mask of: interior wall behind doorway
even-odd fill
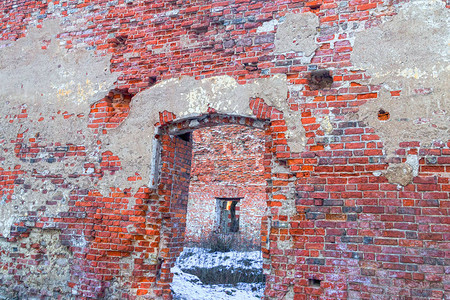
[[[257,129],[235,125],[227,125],[200,129],[193,132],[193,155],[189,193],[186,234],[187,241],[198,242],[208,237],[212,232],[221,233],[220,222],[216,217],[222,213],[218,211],[217,199],[239,199],[239,227],[238,232],[243,239],[258,242],[260,237],[261,218],[266,208],[266,197],[263,162],[264,144],[264,132]]]

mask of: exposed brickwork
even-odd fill
[[[126,91],[114,90],[108,94],[108,96],[93,105],[89,116],[90,120],[89,128],[93,128],[97,129],[102,128],[103,130],[115,128],[127,117],[129,112],[132,95]]]
[[[114,175],[122,170],[121,159],[98,140],[96,147],[101,159],[86,150],[87,145],[72,142],[72,135],[79,134],[107,135],[109,129],[117,128],[133,108],[132,96],[163,80],[186,75],[198,79],[228,74],[241,84],[250,83],[253,79],[285,74],[290,88],[287,100],[291,109],[302,113],[297,125],[305,129],[307,144],[306,150],[296,154],[289,148],[287,140],[288,131],[283,113],[260,98],[250,99],[250,108],[257,119],[268,123],[264,130],[265,143],[263,164],[269,215],[262,218],[261,240],[265,263],[267,299],[447,299],[450,293],[449,272],[450,142],[447,135],[429,145],[412,140],[399,140],[395,155],[387,157],[379,134],[363,121],[352,118],[363,104],[380,100],[380,86],[361,84],[368,76],[364,70],[353,70],[350,59],[355,32],[379,26],[385,18],[395,16],[405,1],[191,1],[38,1],[0,1],[0,39],[12,42],[27,34],[27,26],[39,26],[43,19],[71,16],[87,25],[81,29],[75,26],[60,34],[58,40],[69,52],[80,48],[93,51],[98,55],[111,54],[111,72],[118,74],[116,89],[91,107],[89,125],[85,128],[67,128],[67,138],[52,140],[36,131],[34,125],[43,122],[54,127],[83,116],[68,111],[50,112],[35,119],[28,117],[27,108],[17,104],[0,122],[21,125],[13,140],[0,135],[0,209],[11,203],[25,211],[12,221],[10,236],[0,238],[0,284],[7,295],[83,299],[116,296],[123,299],[141,297],[170,299],[171,268],[183,245],[192,144],[168,133],[168,127],[190,130],[189,121],[176,122],[177,116],[170,111],[159,111],[161,131],[158,138],[162,145],[160,179],[157,188],[149,188],[138,173],[128,178],[129,182],[141,182],[142,186],[136,194],[112,186],[109,193],[100,193],[95,185],[107,175]],[[319,45],[310,63],[302,63],[303,53],[274,54],[275,29],[263,33],[257,30],[264,22],[282,18],[286,13],[314,12],[320,19],[320,32],[316,40]],[[69,279],[61,283],[64,288],[48,286],[38,289],[24,269],[45,264],[46,244],[30,242],[30,235],[37,230],[58,231],[60,244],[68,248],[63,257],[70,260]],[[411,183],[403,187],[389,182],[380,171],[385,171],[390,163],[406,162],[409,155],[418,155],[418,170]],[[218,115],[211,109],[211,118],[198,126],[241,124],[255,128],[255,119]],[[310,72],[317,69],[329,69],[334,80],[330,89],[320,91],[309,86]],[[24,191],[53,196],[51,201],[30,203],[21,196]],[[88,181],[88,188],[75,188],[69,183],[73,178]],[[48,259],[61,258],[62,251],[48,251]],[[331,116],[329,132],[323,122],[324,116]],[[4,163],[12,152],[14,163]],[[310,279],[320,280],[320,286],[314,285]],[[391,92],[392,96],[400,96],[400,90]],[[26,172],[24,166],[37,166]]]
[[[264,134],[263,130],[257,130],[240,126],[225,126],[200,129],[193,132],[193,141],[194,145],[189,195],[186,238],[193,241],[205,240],[212,232],[220,230],[217,218],[216,199],[221,198],[240,198],[239,205],[239,234],[246,241],[259,241],[261,219],[266,209],[266,183],[264,177],[263,158],[265,146]]]

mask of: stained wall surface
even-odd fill
[[[266,186],[263,163],[265,147],[264,131],[240,126],[233,125],[199,129],[193,132],[193,154],[187,213],[186,240],[197,242],[206,241],[212,233],[221,233],[220,222],[220,210],[217,205],[217,201],[224,198],[239,198],[239,237],[242,241],[250,243],[259,243],[262,217],[266,212],[267,205]]]
[[[213,126],[242,125],[264,131],[263,175],[266,182],[267,208],[261,223],[261,244],[263,252],[267,299],[445,299],[449,294],[450,109],[449,104],[449,6],[441,0],[380,1],[376,0],[326,1],[272,0],[188,1],[106,0],[52,1],[0,0],[0,296],[5,298],[126,299],[170,299],[171,266],[183,247],[192,149],[192,143],[179,137],[186,132]]]

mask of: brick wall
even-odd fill
[[[187,218],[186,238],[193,241],[199,241],[206,238],[214,231],[220,232],[217,217],[218,212],[216,202],[218,198],[240,198],[239,205],[239,233],[244,240],[251,241],[260,241],[261,219],[265,212],[266,206],[266,183],[264,178],[263,157],[265,144],[263,131],[234,125],[200,129],[193,132],[193,140],[194,144],[191,177],[189,191],[189,200]]]
[[[446,122],[434,124],[441,118],[448,120],[448,97],[428,75],[440,69],[440,63],[428,59],[445,51],[428,51],[418,56],[409,49],[401,62],[407,65],[412,61],[418,66],[416,72],[389,64],[402,81],[392,83],[393,77],[354,65],[355,46],[359,36],[373,29],[387,34],[375,44],[399,39],[401,47],[428,36],[447,27],[435,16],[448,13],[443,2],[371,1],[189,1],[24,1],[0,1],[1,100],[0,126],[0,205],[2,236],[0,240],[0,296],[8,298],[37,297],[87,299],[105,298],[136,299],[170,299],[171,267],[183,244],[192,145],[174,134],[205,127],[242,124],[264,130],[263,176],[266,182],[268,214],[262,218],[261,242],[263,251],[267,299],[447,299],[449,292],[449,243],[450,144]],[[173,95],[171,90],[150,104],[159,114],[159,122],[135,121],[143,112],[132,108],[140,94],[187,75],[199,80],[227,75],[243,86],[262,78],[286,78],[288,110],[280,111],[274,99],[264,98],[273,86],[260,86],[246,109],[246,117],[218,114],[214,103],[202,103],[202,108],[186,105],[192,118],[181,118],[173,113],[184,94]],[[110,55],[110,70],[117,78],[110,93],[93,104],[90,111],[79,112],[74,109],[67,90],[62,85],[48,98],[37,79],[34,90],[23,89],[24,82],[9,89],[8,82],[19,82],[12,68],[27,62],[34,77],[60,74],[58,78],[71,78],[56,65],[47,75],[35,70],[72,55],[81,55],[82,51],[101,57]],[[158,181],[152,186],[138,170],[141,165],[127,163],[125,155],[117,156],[107,139],[129,122],[136,122],[136,131],[123,134],[121,147],[129,150],[127,155],[138,158],[147,152],[129,141],[133,135],[149,127],[159,126],[156,137],[161,145]],[[318,46],[309,62],[301,52],[277,53],[275,48],[277,25],[287,14],[308,13],[316,15],[320,24],[315,41]],[[5,51],[28,37],[35,39],[37,47],[30,57],[11,58]],[[43,29],[51,18],[63,25],[63,32],[51,37],[30,36],[31,28]],[[442,8],[429,14],[431,30],[409,39],[408,34],[420,27],[415,25],[421,15],[437,5]],[[388,25],[404,16],[415,17],[394,36],[387,31]],[[288,142],[296,131],[304,133],[306,147],[294,152]],[[312,70],[328,70],[333,82],[318,85]],[[59,54],[44,63],[32,59],[56,45]],[[419,115],[430,111],[430,118],[407,119],[395,108],[402,106],[403,112]],[[388,121],[379,104],[387,99],[393,104]],[[43,99],[60,99],[49,109]],[[415,4],[415,12],[409,15],[402,9]],[[424,62],[435,70],[420,72]],[[75,103],[84,104],[85,97],[80,93]],[[296,129],[286,123],[294,118]],[[59,270],[63,273],[57,278],[50,276]],[[65,134],[52,135],[62,128]],[[414,106],[423,99],[423,107]]]

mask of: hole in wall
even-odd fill
[[[117,49],[118,50],[123,50],[126,46],[126,44],[128,37],[127,35],[119,35],[113,38],[108,40],[113,48]]]
[[[155,76],[150,76],[148,79],[149,87],[150,87],[156,84],[157,80],[157,77]]]
[[[250,71],[250,72],[259,70],[258,66],[256,62],[253,62],[249,63],[243,63],[243,65],[245,69],[245,70]]]
[[[316,12],[320,10],[321,4],[322,3],[314,3],[313,1],[313,4],[309,5],[309,9],[310,8],[312,12]]]
[[[209,23],[199,23],[201,24],[191,26],[191,30],[196,34],[202,34],[207,32],[209,27]]]
[[[390,113],[384,110],[385,109],[380,109],[378,112],[378,119],[384,121],[388,120],[390,117]]]
[[[333,79],[331,72],[332,71],[326,70],[317,70],[311,72],[307,79],[308,79],[308,83],[311,90],[315,90],[328,89],[332,87]]]
[[[181,139],[182,139],[182,140],[187,142],[191,141],[191,132],[189,132],[182,134],[176,136]]]
[[[310,279],[308,279],[308,285],[314,287],[320,287],[321,280],[312,278]]]
[[[288,161],[285,159],[278,159],[278,162],[280,166],[282,166],[286,167],[288,165]]]

